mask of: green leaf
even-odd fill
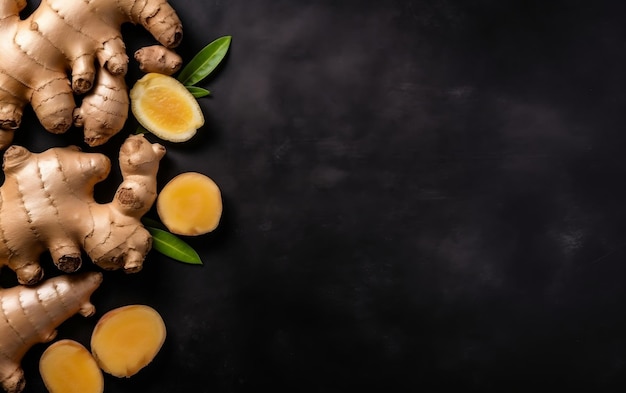
[[[196,98],[199,98],[207,96],[211,94],[209,90],[202,88],[194,86],[186,86],[187,90]]]
[[[167,230],[167,229],[164,224],[163,224],[159,221],[155,219],[150,218],[144,215],[141,219],[142,224],[147,227],[152,227],[158,229]]]
[[[192,86],[199,82],[211,74],[224,58],[230,46],[232,36],[224,36],[215,40],[206,46],[195,55],[192,59],[182,70],[178,76],[178,80],[185,86]]]
[[[135,132],[136,135],[140,134],[144,134],[149,132],[148,130],[143,127],[144,126],[139,125]]]
[[[189,245],[181,239],[168,231],[146,226],[146,228],[152,236],[153,240],[153,248],[160,253],[173,259],[182,262],[192,264],[202,265],[202,262],[197,252]]]

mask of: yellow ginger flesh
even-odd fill
[[[220,189],[214,181],[205,175],[195,172],[185,172],[175,177],[167,183],[157,197],[157,212],[164,225],[173,233],[181,235],[201,235],[212,231],[218,226],[223,209]]]
[[[41,356],[39,366],[40,373],[46,387],[50,393],[102,393],[104,390],[104,380],[102,372],[92,355],[84,346],[73,340],[65,339],[56,342],[48,347]]]
[[[189,140],[204,123],[204,118],[200,107],[197,101],[184,85],[174,78],[166,75],[155,73],[149,73],[136,82],[130,91],[131,107],[133,113],[141,125],[161,139],[173,142],[183,142]]]
[[[157,311],[147,305],[128,305],[109,311],[99,320],[94,329],[91,340],[91,349],[94,357],[101,368],[107,373],[117,377],[129,377],[134,375],[150,363],[158,353],[164,342],[166,335],[166,329],[163,319]]]

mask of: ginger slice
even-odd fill
[[[211,232],[218,226],[222,212],[222,202],[220,190],[214,181],[205,175],[195,172],[186,172],[178,175],[168,182],[157,197],[157,212],[161,220],[170,232],[181,235],[195,236]]]
[[[91,339],[91,350],[96,361],[103,371],[117,377],[130,377],[134,375],[150,363],[157,354],[165,341],[166,329],[163,319],[157,311],[146,305],[129,305],[114,309],[103,315],[94,328]]]
[[[102,372],[92,355],[84,346],[73,340],[65,339],[56,342],[49,346],[40,357],[39,368],[41,376],[47,389],[51,393],[102,393],[104,390],[104,380]]]
[[[204,117],[198,102],[182,83],[170,76],[157,73],[148,73],[136,82],[130,91],[131,109],[138,122],[146,129],[161,139],[173,142],[183,142],[192,138],[204,123]]]

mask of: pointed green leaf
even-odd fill
[[[164,224],[163,224],[159,221],[155,219],[150,218],[144,215],[141,219],[142,224],[147,227],[152,227],[158,229],[167,230],[167,229]]]
[[[215,40],[206,46],[197,54],[191,60],[182,70],[178,76],[178,80],[185,86],[192,86],[199,82],[215,70],[215,69],[224,58],[229,48],[232,36],[224,36]]]
[[[153,240],[153,248],[157,251],[164,255],[181,262],[201,265],[202,262],[197,252],[189,245],[181,239],[169,232],[159,229],[151,227],[146,227],[152,236]]]
[[[135,132],[135,134],[143,134],[148,133],[148,129],[147,131],[143,126],[139,125]]]
[[[209,90],[202,88],[194,86],[186,86],[187,90],[196,98],[199,98],[207,96],[211,94]]]

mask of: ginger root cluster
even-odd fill
[[[97,203],[94,199],[94,186],[108,176],[111,166],[109,158],[103,154],[82,152],[76,147],[52,148],[41,153],[33,153],[21,146],[13,145],[5,152],[3,166],[5,174],[5,182],[0,188],[0,267],[5,265],[14,270],[20,283],[30,285],[37,283],[42,277],[43,271],[39,263],[39,256],[48,250],[56,266],[65,273],[77,272],[81,265],[81,250],[85,251],[95,264],[106,270],[123,269],[128,272],[139,271],[151,246],[151,236],[139,220],[152,206],[157,196],[156,176],[160,161],[166,151],[161,144],[148,142],[143,135],[134,135],[127,138],[120,150],[119,163],[123,178],[112,201],[108,203]]]
[[[42,0],[38,8],[27,19],[21,19],[19,13],[26,7],[26,0],[0,0],[0,120],[0,150],[11,144],[15,130],[20,126],[25,105],[30,103],[42,126],[52,133],[64,133],[73,125],[84,128],[84,141],[91,146],[101,145],[122,129],[128,116],[129,102],[125,77],[129,60],[120,30],[123,23],[140,24],[148,30],[160,44],[167,48],[175,48],[182,40],[182,24],[175,11],[165,0]],[[74,95],[82,95],[82,104],[77,108]],[[149,51],[160,57],[159,51]]]

